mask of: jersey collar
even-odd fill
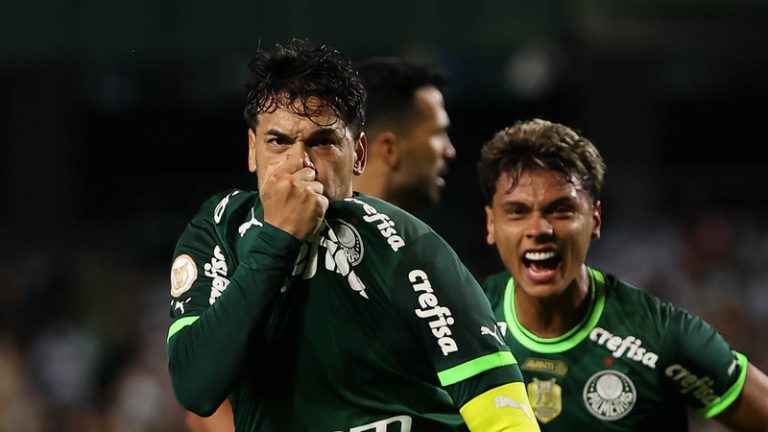
[[[605,305],[605,279],[602,273],[589,267],[586,267],[590,278],[589,297],[589,310],[583,319],[573,328],[563,335],[553,338],[540,338],[524,328],[517,320],[514,304],[514,279],[510,276],[505,289],[504,300],[504,314],[511,333],[516,340],[526,348],[532,351],[547,354],[559,353],[569,350],[585,339],[600,319]]]

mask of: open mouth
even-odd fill
[[[528,272],[529,276],[538,281],[543,282],[550,280],[556,276],[556,272],[560,266],[562,260],[561,255],[554,251],[530,251],[523,254],[522,261]]]

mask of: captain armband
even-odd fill
[[[524,383],[520,382],[515,382],[491,389],[477,396],[461,407],[460,412],[470,431],[487,432],[535,432],[540,430],[528,399]]]

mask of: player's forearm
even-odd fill
[[[177,399],[187,409],[203,416],[212,414],[232,390],[232,386],[241,373],[254,329],[270,311],[270,307],[291,271],[300,246],[299,242],[272,228],[258,237],[230,279],[227,289],[210,308],[206,309],[196,320],[172,336],[169,341],[169,369]]]

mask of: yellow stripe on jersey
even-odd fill
[[[529,402],[525,386],[522,382],[515,382],[491,389],[477,396],[461,407],[460,412],[470,430],[474,432],[536,432],[540,430]]]

